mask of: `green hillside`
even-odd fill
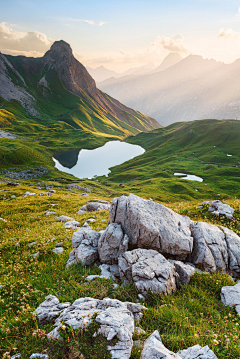
[[[204,198],[208,199],[212,198],[235,197],[240,197],[240,122],[232,120],[225,121],[209,120],[204,120],[185,123],[176,123],[165,128],[158,129],[147,133],[141,133],[136,136],[127,137],[127,142],[140,145],[147,150],[144,154],[119,166],[113,167],[107,179],[102,176],[101,180],[104,183],[110,183],[114,186],[121,184],[125,191],[165,201],[172,201],[181,199]],[[203,178],[203,182],[190,181],[181,179],[173,174],[178,172],[181,173],[191,174]]]

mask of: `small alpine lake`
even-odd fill
[[[183,173],[174,173],[174,176],[179,176],[181,180],[182,179],[193,181],[203,182],[203,179],[201,177],[193,175],[191,175]]]
[[[54,155],[53,159],[55,163],[55,167],[59,170],[73,175],[79,178],[86,178],[90,179],[96,176],[100,176],[104,175],[107,176],[110,172],[109,168],[114,166],[119,165],[131,159],[144,153],[145,151],[141,146],[130,144],[125,142],[117,141],[108,141],[104,146],[96,148],[91,150],[85,149],[63,152]]]

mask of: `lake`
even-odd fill
[[[129,144],[129,143],[118,141],[108,141],[104,146],[91,150],[85,149],[63,152],[54,155],[53,159],[55,163],[55,167],[61,171],[71,174],[79,178],[86,178],[90,179],[96,176],[108,175],[110,172],[109,168],[114,166],[119,165],[131,159],[144,153],[145,151],[141,146]]]
[[[191,175],[183,173],[174,173],[174,176],[182,176],[179,178],[193,181],[203,182],[203,179],[201,177],[193,175]],[[185,177],[182,177],[183,176]]]

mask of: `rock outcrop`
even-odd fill
[[[63,323],[75,329],[83,328],[87,328],[92,321],[92,316],[97,313],[95,320],[100,324],[100,328],[96,334],[103,334],[109,341],[116,337],[118,341],[116,345],[107,347],[111,354],[112,358],[119,359],[129,359],[130,357],[133,344],[132,336],[134,331],[135,326],[134,319],[139,317],[143,308],[140,304],[128,302],[124,302],[114,299],[106,298],[102,300],[87,297],[78,299],[71,305],[68,303],[60,303],[57,297],[50,295],[44,300],[36,310],[39,323],[41,324],[55,320],[54,324],[55,328],[48,334],[48,338],[52,338],[59,339],[59,334],[58,330],[62,327]]]
[[[224,204],[219,200],[215,200],[213,201],[206,201],[202,203],[205,204],[209,204],[210,206],[208,210],[208,211],[212,212],[212,214],[219,216],[220,214],[225,216],[230,219],[234,219],[233,218],[234,209],[230,206],[226,204]]]
[[[128,245],[129,239],[127,235],[123,233],[122,229],[120,224],[115,223],[111,223],[107,228],[102,234],[98,243],[98,248],[99,256],[101,263],[111,264],[115,264],[118,263],[118,259],[122,254],[128,250]]]
[[[163,205],[150,200],[148,201],[141,198],[135,195],[131,194],[127,197],[123,196],[118,198],[114,198],[109,211],[109,223],[114,223],[121,224],[124,233],[129,236],[129,244],[136,247],[156,250],[164,255],[173,256],[177,259],[181,260],[185,260],[192,251],[193,245],[193,240],[190,229],[191,220],[187,217],[178,214]]]
[[[144,343],[144,345],[142,353],[140,359],[151,359],[149,358],[156,359],[182,359],[179,355],[172,352],[167,349],[163,344],[161,340],[161,338],[158,331],[154,331],[150,336]]]
[[[231,306],[235,308],[236,312],[240,315],[240,283],[239,281],[236,285],[232,286],[227,286],[222,288],[221,291],[221,300],[223,303],[223,304],[227,306]]]
[[[200,345],[196,345],[194,346],[184,350],[179,351],[178,354],[182,359],[218,359],[214,353],[213,352],[208,346],[201,347]]]
[[[79,209],[79,210],[84,211],[92,212],[93,211],[108,210],[110,207],[110,203],[93,202],[90,202],[86,204]]]
[[[136,288],[141,294],[145,295],[149,289],[153,294],[154,293],[170,294],[176,290],[176,273],[174,265],[164,258],[161,254],[156,251],[152,250],[140,249],[135,249],[135,250],[126,252],[119,259],[119,267],[120,277],[123,283],[127,285],[132,279]]]

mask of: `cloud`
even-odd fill
[[[236,40],[240,40],[240,32],[236,32],[232,29],[231,28],[224,30],[226,29],[222,28],[219,30],[218,37],[225,39]]]
[[[46,34],[35,31],[23,32],[16,31],[11,28],[5,21],[0,24],[0,50],[4,53],[9,53],[17,55],[21,54],[29,56],[40,56],[48,50],[54,41],[46,36]]]
[[[170,52],[176,52],[181,54],[185,54],[189,53],[189,52],[182,42],[184,42],[184,38],[182,34],[177,34],[172,37],[160,36],[157,37],[151,45],[154,48],[159,48],[159,47]]]
[[[240,6],[236,15],[240,17]]]
[[[95,26],[99,26],[99,27],[104,25],[105,24],[107,23],[104,21],[96,22],[93,20],[76,19],[74,18],[68,18],[63,20],[66,20],[64,21],[71,22],[84,22],[90,25]]]

